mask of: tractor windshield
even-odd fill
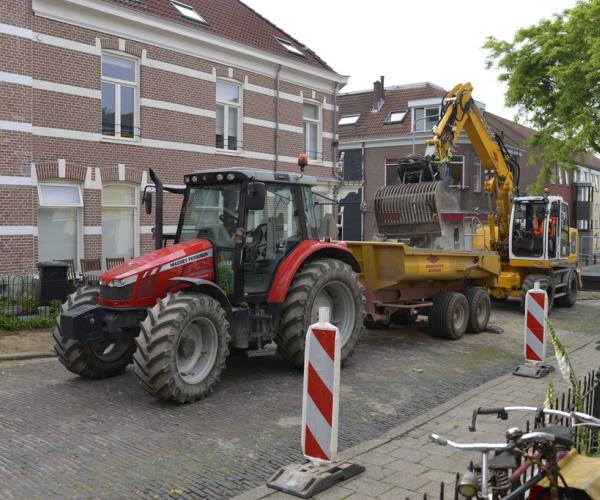
[[[194,186],[190,190],[184,210],[179,241],[183,241],[198,238],[210,238],[217,247],[234,248],[234,242],[232,238],[235,229],[239,227],[239,217],[240,183],[220,184]]]

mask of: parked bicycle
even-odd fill
[[[494,415],[506,421],[509,412],[533,412],[536,416],[536,423],[543,426],[526,433],[516,427],[507,430],[505,443],[458,443],[444,438],[436,434],[431,434],[431,439],[438,444],[463,451],[477,451],[481,453],[481,464],[470,466],[457,483],[455,492],[467,498],[502,500],[521,500],[527,498],[531,500],[571,500],[600,499],[600,457],[588,457],[578,454],[574,447],[576,429],[584,426],[600,430],[600,419],[580,412],[567,412],[553,409],[522,406],[479,408],[474,411],[470,429],[475,432],[477,415]],[[559,418],[569,422],[565,425],[548,425],[547,417]],[[525,479],[525,473],[533,467],[534,473],[529,479]]]

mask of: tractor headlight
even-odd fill
[[[137,274],[120,279],[113,280],[107,283],[101,281],[100,293],[100,297],[110,300],[127,300],[131,297],[137,278]]]
[[[107,284],[108,287],[120,287],[127,286],[127,285],[135,283],[137,279],[137,274],[124,278],[120,279],[116,279],[109,282]]]

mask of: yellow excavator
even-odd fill
[[[380,187],[375,196],[375,212],[379,232],[386,237],[408,242],[409,245],[432,248],[448,248],[451,236],[442,216],[443,212],[459,209],[457,191],[449,186],[449,165],[454,145],[464,129],[486,173],[483,190],[490,195],[492,208],[486,224],[475,224],[471,249],[497,251],[501,258],[501,272],[494,287],[490,291],[493,298],[502,299],[510,297],[519,298],[524,302],[526,292],[537,282],[548,292],[549,304],[571,307],[575,304],[581,280],[577,263],[578,230],[569,226],[569,207],[560,196],[553,196],[546,190],[542,196],[518,196],[519,165],[498,134],[493,140],[472,95],[473,86],[469,83],[457,85],[443,98],[441,118],[427,143],[424,156],[414,154],[400,159],[398,165],[398,184]]]

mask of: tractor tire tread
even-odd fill
[[[132,361],[136,345],[132,342],[129,348],[119,359],[109,362],[105,362],[98,358],[88,344],[71,338],[62,338],[59,319],[57,317],[53,333],[54,349],[59,361],[71,372],[84,378],[93,379],[102,379],[121,374]],[[75,307],[85,304],[96,304],[99,293],[99,286],[87,286],[80,288],[70,295],[61,307],[61,314]]]
[[[205,398],[212,393],[215,384],[219,381],[226,364],[226,360],[229,353],[229,326],[224,309],[216,300],[206,295],[193,293],[181,293],[177,294],[169,294],[148,311],[147,319],[142,323],[141,334],[136,339],[137,351],[134,357],[134,371],[144,389],[157,398],[179,403],[186,403]],[[176,354],[178,339],[177,331],[192,315],[199,313],[208,316],[217,330],[218,338],[217,356],[211,372],[201,382],[191,385],[182,380],[176,368]]]
[[[341,274],[352,277],[350,286],[352,286],[357,304],[357,319],[350,337],[342,349],[341,361],[342,365],[349,358],[358,341],[362,327],[362,308],[363,300],[361,286],[356,275],[349,265],[337,259],[323,258],[310,261],[304,264],[291,283],[282,311],[279,330],[275,338],[278,354],[295,367],[299,369],[303,368],[304,364],[305,337],[310,321],[310,312],[307,312],[307,303],[316,284],[323,276],[333,273]]]

